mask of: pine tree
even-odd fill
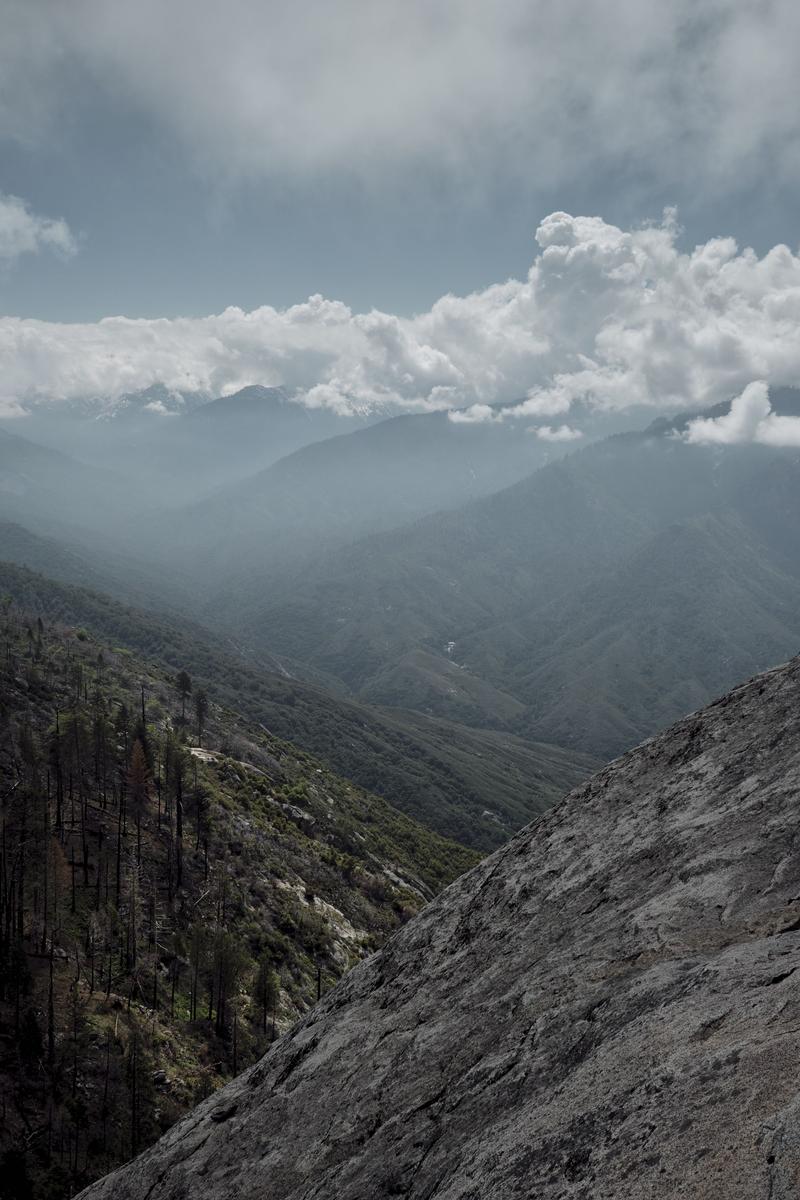
[[[262,1032],[266,1037],[270,1016],[273,1020],[279,997],[280,987],[279,978],[272,966],[271,960],[265,956],[259,962],[255,976],[253,991],[253,998],[256,1007],[260,1014],[260,1023]]]
[[[185,711],[186,701],[192,690],[191,678],[185,670],[181,670],[176,677],[175,685],[181,698],[181,722],[185,724]]]
[[[200,689],[195,695],[195,710],[197,725],[198,746],[202,746],[202,737],[208,710],[208,699],[204,690]]]
[[[128,803],[136,821],[137,835],[137,864],[141,864],[141,826],[142,818],[146,810],[149,794],[149,771],[146,756],[141,740],[137,738],[133,745],[127,777],[127,795]]]

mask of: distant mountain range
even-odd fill
[[[301,397],[279,387],[250,386],[230,395],[213,399],[197,394],[181,396],[159,386],[112,401],[42,402],[32,406],[24,417],[0,419],[0,428],[85,463],[114,472],[138,487],[137,509],[189,505],[223,488],[232,488],[231,503],[236,505],[236,484],[242,484],[244,504],[262,486],[257,476],[275,463],[312,444],[339,439],[318,456],[300,457],[284,474],[319,498],[322,483],[346,484],[345,494],[333,498],[342,514],[350,503],[362,508],[369,488],[381,484],[399,493],[389,506],[401,519],[453,505],[502,487],[570,450],[569,444],[543,441],[517,422],[453,423],[446,413],[401,413],[386,407],[343,414],[330,409],[305,406]],[[586,442],[626,426],[623,417],[585,412],[580,422]],[[375,428],[375,439],[360,440],[357,434]],[[414,497],[415,488],[422,488],[425,499]],[[356,476],[364,477],[360,491],[356,486]],[[382,498],[371,492],[372,502]]]
[[[288,583],[285,596],[261,604],[239,597],[253,642],[340,683],[369,702],[413,708],[458,720],[505,729],[606,755],[620,751],[747,674],[789,655],[800,645],[800,455],[761,447],[699,447],[685,444],[660,424],[644,433],[613,437],[546,467],[505,491],[338,550],[309,565]]]
[[[0,517],[9,520],[19,520],[38,529],[64,532],[70,529],[89,531],[104,528],[125,517],[131,502],[131,494],[127,484],[106,467],[87,465],[58,450],[27,439],[8,429],[0,428]]]
[[[507,424],[454,424],[445,412],[400,416],[303,446],[260,472],[216,490],[195,503],[159,516],[126,536],[140,539],[140,552],[163,557],[194,573],[200,582],[219,578],[273,576],[277,567],[283,571],[367,534],[389,529],[438,510],[455,508],[525,477],[538,466],[565,453]],[[232,435],[223,414],[207,415],[214,405],[194,410],[191,422],[217,422]]]
[[[746,675],[792,654],[800,643],[800,458],[796,452],[755,446],[707,447],[686,444],[680,435],[693,414],[658,420],[645,429],[601,438],[603,419],[587,427],[590,444],[570,454],[508,422],[454,423],[442,413],[351,419],[350,432],[327,436],[344,418],[300,406],[279,389],[249,388],[234,396],[188,406],[183,415],[141,418],[160,433],[136,449],[122,423],[74,417],[76,443],[98,457],[91,465],[8,432],[0,433],[0,515],[10,522],[0,533],[0,553],[71,582],[88,584],[139,606],[190,615],[255,661],[366,711],[379,708],[382,721],[424,718],[474,729],[604,758],[626,748]],[[771,396],[779,412],[800,413],[799,393],[785,389]],[[288,446],[293,449],[261,469],[242,475],[246,465]],[[140,428],[132,405],[129,430]]]
[[[27,416],[5,420],[4,429],[104,469],[111,469],[153,494],[139,498],[139,508],[158,503],[185,503],[221,485],[247,477],[308,443],[365,426],[387,414],[341,416],[329,410],[307,408],[284,389],[252,386],[226,397],[211,399],[197,395],[182,397],[158,386],[111,402],[42,403],[32,407]]]

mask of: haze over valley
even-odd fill
[[[535,4],[308,4],[305,13],[254,0],[74,5],[0,0],[0,463],[0,1200],[258,1198],[640,1200],[679,1195],[791,1200],[798,1184],[795,1001],[799,869],[795,851],[800,562],[800,265],[796,6],[776,0]]]

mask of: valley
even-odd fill
[[[789,0],[315,1],[305,7],[268,0],[0,0],[0,1200],[797,1200],[800,1195],[800,849],[800,221],[800,7]]]
[[[194,1105],[224,1089],[240,1071],[263,1070],[326,1011],[326,996],[347,997],[337,982],[396,953],[406,924],[465,887],[484,856],[500,864],[520,840],[545,836],[552,809],[574,813],[575,836],[586,837],[580,800],[648,754],[649,738],[749,676],[791,656],[800,642],[800,457],[792,447],[693,445],[684,436],[694,413],[609,433],[599,418],[582,448],[551,448],[501,422],[474,426],[437,414],[338,417],[303,410],[282,393],[256,388],[216,401],[198,396],[166,418],[147,408],[170,398],[150,393],[105,414],[36,412],[27,432],[45,432],[41,445],[8,428],[0,433],[0,596],[6,648],[0,672],[0,782],[4,836],[0,858],[0,1086],[5,1097],[0,1162],[13,1200],[65,1200],[177,1128]],[[776,411],[796,416],[797,392],[775,391]],[[86,463],[57,447],[66,421],[74,448],[84,447]],[[397,978],[415,978],[404,958]]]

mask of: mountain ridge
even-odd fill
[[[697,447],[667,435],[646,432],[615,436],[582,450],[485,499],[358,542],[312,564],[293,578],[290,593],[249,597],[243,588],[237,604],[244,638],[256,646],[262,637],[276,654],[341,682],[354,694],[387,707],[415,707],[466,723],[504,729],[612,756],[744,675],[792,653],[800,639],[800,538],[795,517],[800,503],[800,460],[794,451],[755,447]],[[554,642],[579,675],[595,676],[589,690],[607,715],[593,728],[584,708],[570,713],[562,701],[565,682],[551,659]],[[609,672],[605,645],[613,640],[624,610],[629,613],[630,671],[620,673],[619,687]],[[704,614],[717,608],[719,588],[728,589],[727,632],[742,652],[730,657]],[[654,693],[639,707],[633,663],[647,661],[652,639],[665,647],[657,665],[650,661]],[[691,546],[704,527],[708,562]],[[760,585],[761,578],[775,582],[774,599]],[[682,643],[693,645],[694,660],[687,664]],[[674,531],[683,528],[683,559]],[[563,721],[545,713],[562,707]],[[596,607],[605,602],[602,630]],[[673,700],[659,707],[657,692]]]
[[[338,773],[389,799],[400,809],[441,831],[446,829],[464,844],[489,849],[584,776],[597,761],[588,756],[527,742],[512,735],[473,730],[413,713],[382,712],[253,664],[222,638],[182,617],[140,610],[71,583],[59,583],[33,571],[0,561],[0,589],[31,613],[88,629],[158,661],[175,671],[185,669],[252,720],[325,760]]]

